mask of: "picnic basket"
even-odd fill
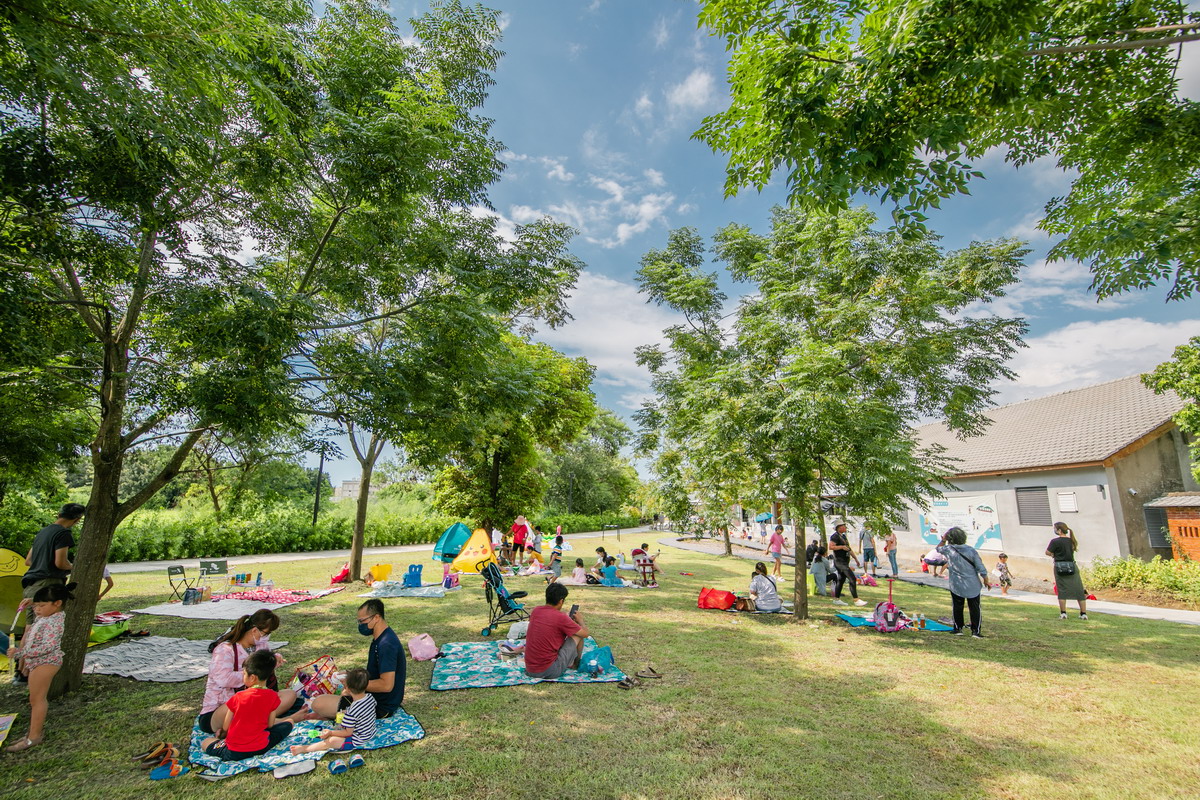
[[[337,674],[335,665],[331,656],[323,655],[311,662],[296,669],[289,686],[301,699],[309,699],[326,694],[334,694],[341,691],[342,686]]]

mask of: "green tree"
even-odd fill
[[[22,309],[34,320],[66,307],[87,338],[78,365],[47,359],[57,378],[68,374],[88,393],[93,481],[76,564],[81,598],[68,612],[62,679],[77,684],[102,568],[116,526],[176,477],[197,442],[214,428],[231,435],[268,437],[305,426],[319,394],[332,386],[318,358],[349,332],[406,310],[399,303],[378,311],[422,281],[452,287],[457,276],[439,271],[431,260],[416,269],[401,260],[428,224],[463,216],[453,210],[485,201],[485,187],[500,171],[487,120],[478,114],[494,63],[495,14],[448,1],[413,24],[421,44],[404,46],[388,15],[368,0],[328,4],[320,21],[294,0],[140,0],[61,1],[28,4],[0,18],[0,205],[0,254],[7,268],[30,277],[42,298]],[[160,470],[127,495],[119,489],[126,454],[161,444],[175,448]],[[255,238],[263,257],[234,259],[247,232]],[[497,294],[507,291],[502,270],[492,284]]]
[[[591,515],[620,511],[638,484],[636,471],[621,454],[621,449],[630,443],[632,431],[615,413],[599,407],[596,414],[580,435],[558,452],[547,450],[542,452],[543,472],[547,485],[546,506],[552,510]]]
[[[932,236],[912,238],[873,230],[874,217],[862,209],[831,216],[776,209],[769,236],[733,224],[716,234],[714,250],[733,278],[755,287],[739,306],[729,330],[714,334],[705,347],[722,351],[697,363],[689,352],[691,337],[668,336],[669,350],[643,349],[642,358],[655,375],[656,398],[647,405],[643,418],[650,429],[670,430],[684,449],[692,442],[742,442],[753,475],[780,488],[798,519],[821,519],[820,497],[830,485],[838,488],[850,507],[899,514],[907,501],[921,505],[939,494],[936,485],[954,470],[936,451],[919,447],[912,430],[921,419],[938,415],[963,436],[982,430],[994,379],[1010,375],[1003,363],[1021,343],[1024,322],[980,313],[978,305],[998,296],[1015,280],[1026,250],[1013,240],[975,245],[946,254]],[[671,271],[643,277],[651,298],[684,312],[699,293],[669,289],[714,281],[699,271],[704,250],[696,237],[688,237],[689,257]],[[803,569],[796,570],[796,618],[807,617],[807,587]],[[679,435],[680,419],[693,431],[686,440]]]
[[[1160,365],[1152,372],[1142,377],[1143,382],[1157,393],[1161,394],[1168,391],[1174,391],[1188,403],[1175,415],[1174,420],[1180,429],[1192,437],[1191,450],[1193,476],[1200,480],[1200,337],[1193,337],[1189,342],[1176,348],[1170,361]]]
[[[1200,18],[1172,0],[1114,3],[1101,0],[872,0],[854,3],[801,0],[782,4],[768,0],[702,0],[700,22],[725,39],[730,52],[730,108],[707,119],[695,136],[729,157],[725,192],[764,187],[782,170],[793,202],[806,209],[840,210],[862,192],[894,205],[893,218],[904,226],[925,221],[925,212],[983,175],[971,164],[991,148],[1002,148],[1009,162],[1022,166],[1045,156],[1076,175],[1069,193],[1048,203],[1042,229],[1063,236],[1049,256],[1089,261],[1100,298],[1167,280],[1173,300],[1190,296],[1199,281],[1200,137],[1194,136],[1199,104],[1178,96],[1177,45],[1200,38]]]
[[[450,452],[450,465],[439,472],[435,482],[435,505],[445,513],[472,519],[487,530],[520,514],[532,514],[541,508],[547,487],[539,469],[538,446],[558,451],[574,439],[595,414],[594,398],[590,388],[593,369],[583,358],[569,358],[545,345],[530,342],[512,333],[503,335],[502,346],[487,355],[488,375],[484,381],[460,387],[457,423],[441,426],[442,443],[428,435],[410,438],[405,447],[421,463],[433,463],[443,452]]]

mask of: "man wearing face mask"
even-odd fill
[[[397,635],[386,623],[382,600],[372,598],[363,603],[357,611],[357,625],[360,634],[372,637],[368,654],[367,670],[369,678],[366,690],[375,697],[377,718],[388,718],[401,708],[404,696],[406,672],[406,660],[403,648]],[[334,719],[339,710],[344,710],[348,696],[344,698],[334,695],[321,695],[311,700],[311,713],[295,715],[300,719]]]

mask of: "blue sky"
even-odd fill
[[[492,205],[504,224],[520,224],[548,214],[579,229],[572,251],[587,265],[570,305],[575,320],[557,331],[541,331],[538,337],[570,355],[583,355],[597,367],[595,390],[600,403],[628,418],[647,393],[648,376],[634,364],[633,348],[656,340],[674,317],[640,298],[633,279],[643,252],[664,245],[669,229],[693,225],[706,237],[733,221],[764,229],[771,206],[785,199],[779,187],[723,198],[724,158],[690,137],[704,118],[727,104],[726,59],[723,43],[696,28],[696,5],[688,0],[495,0],[486,4],[501,11],[505,51],[485,113],[495,120],[494,134],[507,146],[505,177],[491,191]],[[1026,316],[1030,326],[1029,345],[1011,364],[1020,375],[1015,383],[998,387],[1001,403],[1030,398],[1145,371],[1168,357],[1174,347],[1200,332],[1200,315],[1194,302],[1165,304],[1163,289],[1129,295],[1099,304],[1087,290],[1089,275],[1083,264],[1047,264],[1042,257],[1052,242],[1035,228],[1046,200],[1065,191],[1070,180],[1049,161],[1017,170],[1004,163],[1002,153],[991,153],[977,164],[988,179],[973,183],[971,196],[948,200],[930,222],[950,249],[988,238],[1013,235],[1029,241],[1034,250],[1021,283],[994,308],[998,314]],[[1200,98],[1200,44],[1186,45],[1180,71],[1182,92]],[[410,1],[391,4],[400,23],[426,7]],[[331,466],[334,481],[357,477],[357,466],[352,460]]]

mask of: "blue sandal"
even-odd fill
[[[345,762],[340,759],[338,759],[330,763],[328,768],[330,773],[334,775],[344,774],[348,768]]]
[[[361,767],[365,764],[365,760],[361,754],[355,753],[348,761],[348,767],[351,768]]]

